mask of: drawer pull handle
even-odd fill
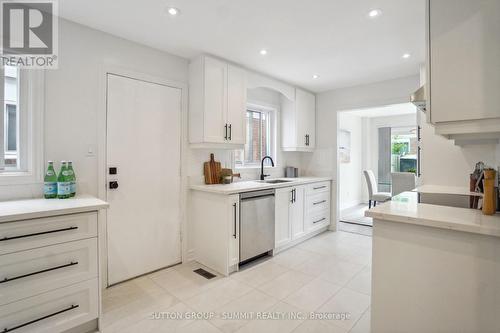
[[[315,202],[312,204],[315,205],[321,204],[326,202],[326,200],[321,200],[323,201]]]
[[[320,218],[322,219],[313,222],[313,224],[315,224],[323,221],[327,219],[325,218]]]
[[[66,231],[75,230],[79,228],[77,226],[73,226],[71,227],[60,229],[52,230],[41,232],[23,235],[18,236],[6,237],[1,238],[0,241],[6,241],[10,240],[23,238],[36,236],[46,234],[61,232]]]
[[[320,187],[315,187],[312,189],[317,190],[322,189],[327,187],[325,186],[318,186]]]
[[[77,305],[72,305],[69,307],[51,314],[44,316],[16,326],[9,328],[5,328],[0,332],[5,333],[10,332],[35,323],[49,318],[57,315],[74,309],[79,307],[78,303]]]
[[[4,283],[23,278],[51,271],[67,267],[73,266],[78,264],[78,262],[70,262],[70,263],[54,267],[49,268],[42,270],[26,274],[10,278],[7,278],[7,277],[2,280],[0,280],[0,284]]]

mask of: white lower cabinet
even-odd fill
[[[194,260],[215,271],[226,276],[233,272],[238,270],[240,259],[240,194],[227,194],[194,190],[190,196],[190,204],[189,219],[194,231],[194,241],[193,256]],[[275,237],[274,252],[278,252],[303,241],[325,230],[330,223],[330,181],[279,188],[275,188]]]
[[[239,246],[240,242],[239,227],[239,194],[227,195],[198,191],[191,191],[191,201],[190,220],[193,225],[194,231],[194,259],[198,262],[221,274],[226,275],[238,269],[239,260]]]
[[[239,234],[240,234],[239,230],[240,226],[239,219],[240,214],[239,199],[239,195],[233,195],[229,197],[229,205],[228,203],[229,212],[228,212],[230,228],[229,239],[229,263],[230,269],[234,271],[239,263],[239,241],[240,243]]]
[[[4,305],[13,301],[58,288],[62,286],[72,284],[97,277],[98,271],[97,237],[78,241],[59,244],[10,254],[0,257],[0,305]]]
[[[293,187],[280,188],[276,189],[275,226],[275,248],[279,250],[293,242],[294,243],[314,232],[326,227],[330,224],[330,182],[323,182]]]
[[[306,231],[304,216],[304,200],[305,186],[297,186],[295,187],[280,188],[275,190],[275,248],[279,248],[287,244],[291,241],[301,237]]]
[[[290,207],[290,218],[292,233],[292,240],[303,236],[306,230],[305,228],[304,213],[304,200],[305,186],[299,186],[292,188],[292,194],[293,198]]]
[[[47,333],[62,332],[86,323],[98,317],[98,281],[96,277],[95,279],[90,280],[58,289],[14,302],[0,307],[0,332],[28,332]]]
[[[292,238],[292,233],[290,219],[290,207],[292,204],[292,188],[278,188],[275,192],[275,247],[278,248],[290,242]]]
[[[99,293],[97,211],[12,221],[0,223],[0,332],[48,332],[53,333],[71,330],[75,332],[98,328]]]

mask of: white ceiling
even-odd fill
[[[397,115],[416,114],[416,107],[411,103],[402,103],[400,104],[394,104],[381,107],[360,109],[351,110],[342,112],[345,114],[348,114],[360,117],[365,117],[369,118],[378,117],[393,116]]]
[[[59,12],[62,17],[130,40],[188,58],[204,53],[216,55],[316,92],[418,74],[418,64],[424,60],[425,23],[424,14],[424,0],[180,0],[65,0],[59,2]],[[182,13],[173,19],[165,11],[168,6],[178,7]],[[373,8],[382,9],[382,15],[375,19],[369,19],[366,14]],[[265,47],[269,53],[262,57],[258,51]],[[410,59],[402,59],[403,53],[411,53]],[[312,80],[312,74],[320,74],[320,79]]]

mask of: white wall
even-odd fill
[[[78,181],[80,193],[98,195],[98,163],[97,159],[99,116],[104,111],[102,107],[102,96],[104,88],[101,84],[104,68],[110,65],[174,81],[187,83],[188,73],[188,61],[184,59],[64,20],[60,20],[59,33],[59,70],[46,70],[45,151],[45,158],[56,161],[73,159]],[[92,147],[97,153],[93,156],[87,156],[87,147]]]
[[[419,75],[407,77],[361,86],[340,89],[317,94],[317,117],[316,124],[317,148],[310,160],[303,162],[307,173],[318,175],[325,176],[330,176],[337,180],[337,113],[344,110],[349,110],[409,102],[409,97],[419,86]],[[337,205],[337,198],[333,197],[332,200],[334,213],[338,214]]]
[[[363,200],[362,186],[363,184],[363,157],[366,153],[366,152],[363,140],[364,133],[363,128],[363,118],[350,113],[339,113],[339,130],[344,130],[350,132],[350,142],[351,146],[349,163],[339,163],[339,176],[338,180],[339,186],[339,211],[360,204]]]

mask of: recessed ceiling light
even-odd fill
[[[265,49],[261,49],[259,53],[262,55],[267,55],[267,50]]]
[[[404,59],[407,59],[411,57],[412,56],[408,53],[406,53],[402,55],[403,60]]]
[[[373,9],[368,12],[368,17],[373,18],[380,16],[382,13],[383,12],[379,9]]]
[[[318,79],[320,76],[316,74],[315,74],[311,77],[314,79]]]
[[[174,7],[168,7],[167,10],[168,14],[172,16],[177,16],[180,12],[180,10]]]

